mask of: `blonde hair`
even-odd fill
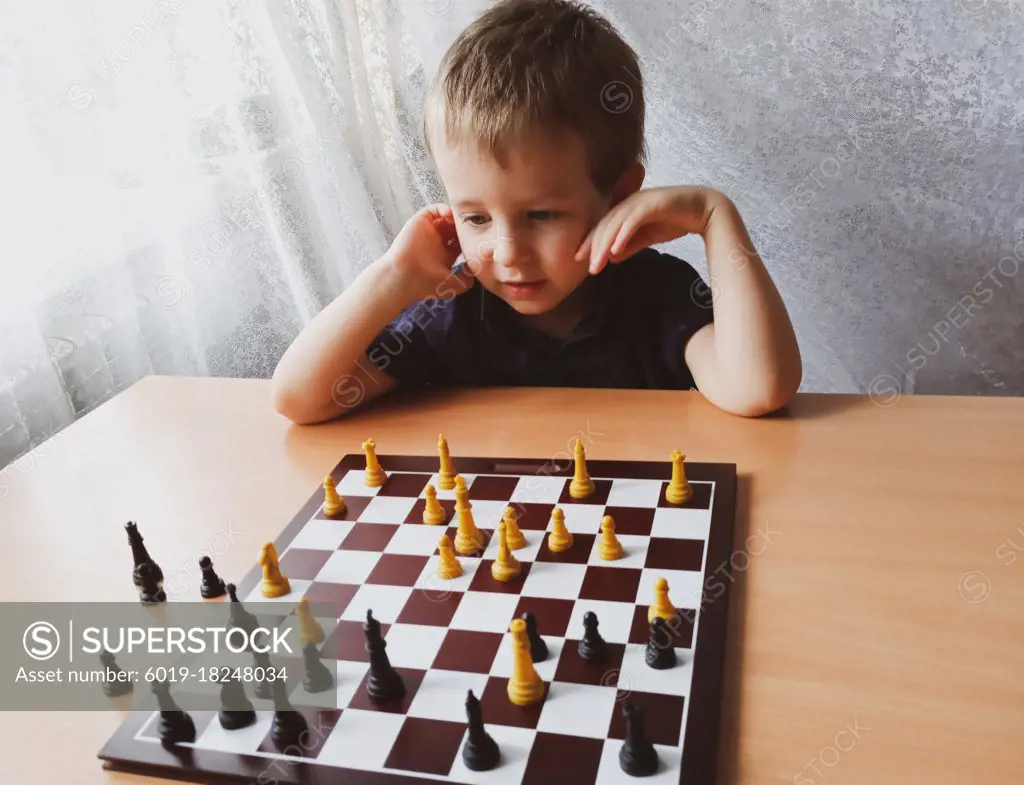
[[[590,173],[595,186],[605,194],[632,164],[646,160],[644,133],[645,104],[642,79],[637,55],[606,19],[577,0],[501,0],[471,23],[448,49],[427,94],[423,131],[428,151],[432,132],[443,129],[444,136],[453,146],[470,140],[505,166],[506,145],[534,131],[568,131],[577,133],[584,141]]]

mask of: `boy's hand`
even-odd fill
[[[392,243],[388,251],[381,260],[391,272],[397,273],[396,284],[410,303],[429,298],[461,293],[471,287],[473,278],[469,265],[457,275],[453,272],[453,265],[462,252],[459,242],[452,212],[449,206],[444,204],[433,204],[421,209],[408,220]]]
[[[651,245],[669,241],[688,234],[704,234],[711,214],[718,203],[727,198],[715,189],[693,186],[678,186],[647,189],[636,192],[611,209],[587,235],[576,254],[576,260],[581,261],[589,255],[590,261],[589,270],[591,274],[598,274],[608,262],[616,263]]]

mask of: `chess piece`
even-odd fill
[[[150,556],[135,522],[128,522],[125,526],[134,561],[133,582],[140,594],[140,601],[145,605],[157,604],[166,600],[166,595],[162,588],[164,576],[160,567]]]
[[[579,643],[579,655],[583,660],[595,662],[599,662],[605,659],[607,654],[607,648],[606,643],[598,631],[598,619],[594,611],[587,611],[583,616],[584,634]]]
[[[334,678],[328,668],[322,661],[315,644],[309,643],[303,648],[304,668],[304,675],[303,686],[306,692],[311,694],[325,691],[331,689],[334,685]]]
[[[462,752],[463,760],[467,768],[473,771],[485,771],[495,768],[500,758],[500,751],[494,739],[487,733],[483,720],[480,702],[471,689],[467,691],[466,707],[468,726],[468,737]]]
[[[423,523],[429,525],[436,525],[443,524],[446,519],[446,514],[437,497],[436,490],[432,484],[427,484],[425,491],[425,505],[422,517]]]
[[[256,697],[265,700],[270,699],[274,697],[273,684],[271,680],[266,674],[270,673],[273,666],[268,654],[266,652],[253,649],[251,653],[253,658],[254,664],[257,670],[256,673],[261,673],[265,674],[263,678],[253,678],[253,692]]]
[[[379,462],[376,452],[376,447],[375,443],[371,438],[363,442],[363,447],[366,458],[366,467],[364,477],[365,486],[375,487],[383,485],[386,479],[386,475]]]
[[[603,560],[617,560],[622,558],[624,554],[624,550],[615,533],[615,526],[613,518],[609,515],[605,515],[602,520],[601,527],[601,537],[598,549],[598,555]]]
[[[666,500],[672,504],[683,504],[692,497],[692,488],[687,479],[685,472],[685,455],[674,449],[671,455],[672,467],[672,476],[666,491]]]
[[[529,705],[540,701],[544,696],[545,686],[534,666],[530,653],[530,646],[526,631],[526,622],[522,619],[514,619],[509,626],[513,636],[513,673],[507,684],[507,693],[511,702],[516,705],[521,706]]]
[[[281,572],[276,550],[273,544],[268,542],[262,547],[260,555],[259,562],[263,569],[263,576],[261,586],[261,593],[264,597],[273,598],[284,596],[290,592],[290,584],[287,578]]]
[[[659,763],[657,751],[651,742],[647,739],[644,728],[644,716],[642,711],[635,703],[628,701],[623,705],[623,712],[626,717],[627,727],[626,738],[619,752],[619,758],[620,766],[627,775],[636,777],[651,776],[657,772]]]
[[[518,515],[514,507],[510,505],[504,510],[503,520],[506,530],[506,541],[510,550],[517,550],[526,546],[527,542],[518,525]]]
[[[438,448],[440,464],[439,477],[439,487],[443,490],[452,490],[455,486],[455,473],[447,441],[443,434],[439,434],[438,441]]]
[[[530,653],[532,661],[535,663],[543,661],[547,658],[549,653],[547,645],[543,638],[538,634],[536,618],[533,613],[528,611],[523,613],[521,617],[525,623],[527,636],[530,644]]]
[[[580,438],[577,437],[574,450],[574,477],[570,484],[570,494],[573,498],[577,499],[586,498],[595,492],[595,484],[588,474],[584,449]]]
[[[456,475],[454,488],[456,500],[456,508],[469,504],[469,492],[467,483],[462,475]]]
[[[668,596],[668,586],[667,579],[660,577],[655,584],[655,601],[649,606],[648,615],[648,623],[652,623],[655,617],[659,616],[668,621],[677,615],[677,611],[672,605]]]
[[[232,583],[227,583],[226,588],[230,599],[229,608],[231,625],[238,628],[246,632],[247,636],[251,638],[253,632],[260,626],[257,617],[253,614],[247,611],[244,606],[239,600],[236,593],[236,586]]]
[[[116,663],[114,655],[104,648],[99,656],[105,672],[105,679],[102,684],[102,688],[104,695],[110,698],[116,698],[133,692],[133,683],[129,680],[121,679],[123,671]]]
[[[561,508],[556,506],[552,511],[551,517],[552,529],[548,536],[547,544],[550,551],[555,552],[560,552],[570,549],[573,543],[573,536],[566,527],[564,517],[564,513]]]
[[[460,491],[459,484],[461,476],[456,478],[456,492],[457,496],[456,509],[458,524],[454,545],[457,552],[464,555],[472,554],[483,549],[486,544],[486,539],[483,533],[476,525],[472,513],[472,506],[468,499],[468,490],[462,480],[462,491]]]
[[[672,668],[676,663],[676,654],[672,638],[664,618],[656,616],[651,624],[645,654],[645,662],[651,668],[660,670]]]
[[[521,574],[521,564],[511,552],[507,544],[506,526],[504,522],[499,522],[497,533],[499,540],[499,548],[497,557],[492,564],[492,576],[496,581],[507,582]]]
[[[382,702],[402,700],[406,693],[406,688],[400,674],[392,667],[386,652],[386,643],[382,637],[379,622],[372,616],[372,610],[368,610],[364,630],[366,637],[366,649],[370,660],[369,671],[366,681],[366,692],[373,701]]]
[[[328,518],[333,518],[345,515],[347,508],[345,501],[336,488],[336,483],[332,475],[327,475],[323,482],[324,494],[325,498],[323,506],[323,514]]]
[[[296,609],[299,628],[300,643],[304,646],[309,643],[318,644],[323,643],[325,639],[325,634],[322,627],[313,615],[306,597],[302,597],[297,604]]]
[[[271,729],[271,740],[280,751],[301,743],[303,735],[308,729],[308,724],[304,716],[294,708],[288,697],[286,684],[283,679],[277,678],[272,683],[273,698],[275,709]]]
[[[221,684],[220,693],[221,708],[218,715],[219,722],[225,730],[237,730],[256,723],[256,715],[253,705],[245,693],[244,686],[240,680],[228,676]]]
[[[195,741],[196,731],[194,723],[190,716],[179,708],[170,694],[168,681],[153,681],[152,690],[158,702],[160,713],[160,719],[158,727],[158,734],[163,744],[170,745],[180,743],[190,743]]]
[[[455,554],[451,540],[446,533],[441,536],[439,543],[439,555],[438,574],[441,579],[446,580],[451,580],[460,576],[463,574],[463,569]]]
[[[211,599],[223,596],[226,592],[226,588],[223,580],[218,576],[213,567],[212,561],[209,556],[204,555],[198,562],[201,569],[202,576],[201,589],[201,596],[205,599]]]

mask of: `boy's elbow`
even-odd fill
[[[296,425],[309,425],[323,422],[331,417],[318,409],[307,393],[283,382],[275,378],[272,385],[272,403],[275,410]]]
[[[798,390],[802,381],[802,369],[799,362],[786,372],[778,375],[767,384],[757,386],[746,394],[740,396],[733,408],[734,413],[741,416],[754,418],[764,416],[776,412],[789,404]]]

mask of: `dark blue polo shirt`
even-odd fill
[[[710,289],[686,261],[649,248],[618,264],[608,264],[599,275],[590,277],[583,285],[593,287],[596,306],[565,339],[557,339],[525,325],[511,307],[474,280],[470,289],[452,298],[455,283],[439,288],[440,299],[423,301],[407,309],[372,341],[366,352],[376,367],[395,378],[401,386],[553,386],[609,388],[690,389],[696,385],[684,361],[683,349],[690,336],[714,319]]]

